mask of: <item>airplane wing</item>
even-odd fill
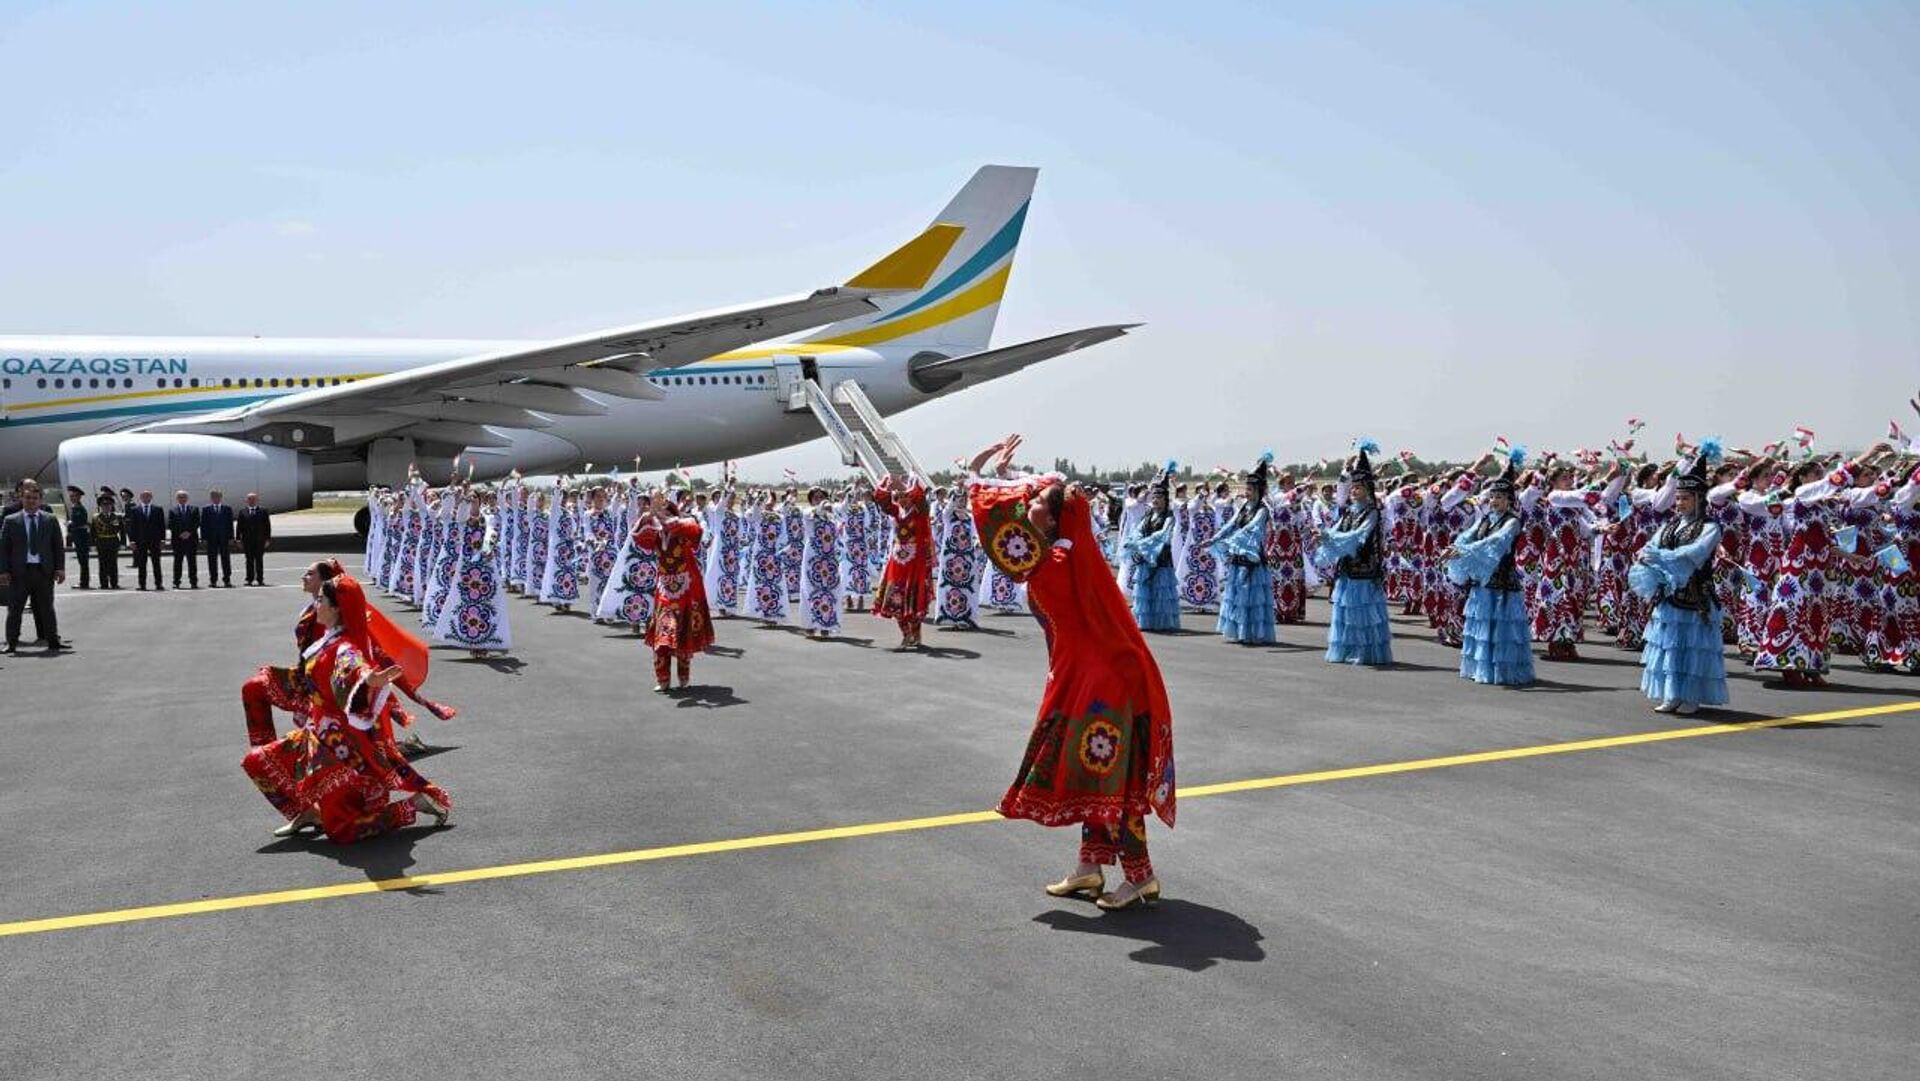
[[[1086,328],[1005,347],[951,357],[912,363],[909,376],[920,389],[930,392],[944,389],[964,380],[970,384],[975,384],[1016,372],[1039,362],[1120,337],[1141,324],[1120,324]]]
[[[336,386],[316,388],[229,409],[149,424],[137,430],[246,436],[318,452],[390,435],[412,434],[472,446],[500,445],[505,441],[487,427],[538,428],[553,425],[552,416],[603,415],[607,408],[581,391],[635,399],[657,399],[665,395],[643,376],[651,370],[678,366],[757,342],[877,310],[872,299],[921,288],[959,237],[960,226],[936,223],[910,242],[844,283],[807,294],[616,328],[510,350],[438,362]]]

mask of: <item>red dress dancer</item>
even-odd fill
[[[1147,850],[1145,816],[1153,813],[1171,828],[1175,821],[1176,791],[1170,706],[1158,668],[1101,553],[1084,493],[1055,475],[1015,480],[972,479],[968,485],[972,511],[989,559],[1005,574],[1027,584],[1030,606],[1046,634],[1050,666],[1034,726],[1016,778],[998,807],[1000,814],[1053,826],[1081,823],[1080,866],[1067,879],[1046,888],[1054,896],[1094,894],[1104,909],[1157,901],[1160,890]],[[1118,861],[1128,884],[1121,892],[1105,893],[1102,865]]]
[[[645,518],[634,530],[633,541],[643,551],[658,552],[658,569],[653,610],[645,629],[645,641],[654,652],[655,692],[667,692],[670,662],[677,662],[679,687],[685,688],[689,681],[691,656],[706,650],[715,640],[699,559],[703,527],[696,518],[675,516]],[[668,502],[669,512],[677,511],[677,504]]]
[[[877,617],[896,619],[902,634],[901,648],[915,648],[921,644],[922,625],[932,599],[933,542],[926,488],[918,478],[910,478],[905,489],[895,494],[892,476],[883,479],[874,492],[874,502],[895,524],[892,547],[872,610]]]
[[[384,619],[369,605],[358,582],[341,574],[327,581],[314,601],[315,620],[326,632],[303,651],[300,669],[309,691],[305,713],[308,722],[277,741],[252,749],[241,764],[267,800],[289,820],[276,834],[289,835],[307,826],[318,826],[334,843],[349,843],[412,824],[422,809],[444,824],[451,810],[451,797],[413,770],[393,742],[394,685],[408,672],[423,679],[427,650],[422,642]],[[381,651],[400,659],[396,665],[377,669],[372,659]]]
[[[296,620],[294,631],[296,661],[291,667],[264,665],[240,687],[250,746],[260,747],[271,743],[277,738],[271,711],[276,708],[295,715],[296,724],[303,725],[313,690],[305,680],[299,656],[321,636],[322,630],[316,621],[311,600]],[[310,566],[301,582],[310,595],[317,594],[323,582],[345,572],[337,559],[324,559]],[[420,695],[417,680],[403,677],[394,685],[441,720],[451,719],[458,711]],[[381,652],[376,641],[373,662],[378,669],[394,665],[394,658]],[[412,717],[396,705],[393,711],[393,722],[405,728],[411,725]]]

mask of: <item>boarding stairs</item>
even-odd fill
[[[875,485],[888,476],[925,475],[906,447],[889,427],[856,382],[850,379],[837,382],[830,390],[822,388],[814,378],[800,381],[806,404],[839,450],[843,464],[862,469]]]

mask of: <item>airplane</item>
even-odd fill
[[[31,477],[65,486],[254,493],[272,510],[310,507],[313,492],[402,485],[412,464],[434,485],[469,471],[479,480],[632,460],[689,466],[742,457],[832,434],[835,422],[819,403],[857,399],[862,408],[838,410],[852,422],[896,413],[1124,334],[1139,324],[1091,327],[995,349],[989,343],[1039,170],[992,165],[980,168],[919,236],[841,284],[797,295],[546,341],[0,335],[0,476]]]

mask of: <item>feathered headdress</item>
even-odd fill
[[[1710,487],[1708,469],[1723,458],[1722,442],[1716,437],[1703,438],[1696,449],[1696,453],[1690,466],[1678,479],[1677,486],[1680,491],[1689,491],[1703,499]]]
[[[1351,469],[1351,478],[1353,482],[1366,485],[1369,490],[1377,490],[1377,483],[1369,455],[1379,453],[1380,448],[1378,443],[1366,437],[1360,437],[1354,444],[1356,452]]]
[[[1178,467],[1175,460],[1169,459],[1164,468],[1153,481],[1150,487],[1150,494],[1158,494],[1164,501],[1171,502],[1171,480]]]
[[[1271,449],[1267,449],[1262,452],[1255,465],[1245,476],[1245,481],[1263,495],[1267,489],[1274,455]]]
[[[1489,488],[1489,492],[1503,492],[1511,499],[1516,495],[1518,470],[1525,460],[1527,452],[1525,446],[1513,445],[1508,448],[1506,465],[1502,474],[1493,481]]]

